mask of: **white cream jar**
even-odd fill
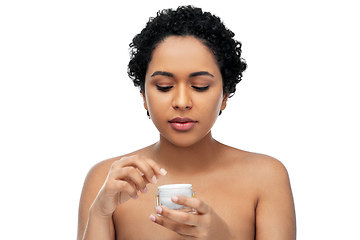
[[[193,212],[193,210],[192,209],[185,206],[174,203],[171,199],[174,196],[178,196],[180,195],[188,197],[195,197],[195,193],[192,189],[192,184],[170,184],[168,185],[163,185],[158,187],[158,192],[155,196],[155,209],[159,206],[165,206],[171,209],[180,210],[189,212]]]

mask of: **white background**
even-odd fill
[[[83,182],[89,168],[99,161],[127,153],[157,141],[158,133],[146,115],[139,92],[127,76],[128,46],[133,36],[141,31],[148,19],[160,9],[186,4],[193,4],[220,16],[243,44],[243,55],[249,66],[237,91],[213,129],[214,138],[224,143],[241,149],[263,153],[276,157],[285,164],[289,172],[295,200],[297,216],[298,239],[359,239],[359,159],[359,121],[359,65],[360,47],[359,26],[360,20],[357,1],[318,1],[314,0],[292,1],[128,1],[36,1],[3,0],[0,4],[0,182],[1,191],[0,218],[2,225],[0,232],[0,239],[76,239],[78,202]]]

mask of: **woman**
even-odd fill
[[[224,145],[212,138],[211,129],[217,118],[226,107],[227,100],[235,91],[247,64],[241,59],[241,43],[233,39],[234,34],[221,23],[220,19],[199,9],[188,6],[159,12],[133,40],[131,44],[131,58],[128,72],[135,85],[140,87],[147,113],[159,131],[161,137],[157,143],[129,154],[100,162],[90,170],[84,184],[79,211],[78,239],[221,239],[271,239],[284,240],[295,239],[295,215],[292,195],[287,171],[279,161],[268,156],[247,152]],[[158,186],[171,183],[191,183],[197,192],[197,197],[174,196],[171,201],[195,209],[196,213],[187,213],[159,206],[154,213],[154,197]]]

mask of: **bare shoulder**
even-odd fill
[[[224,151],[228,162],[228,171],[232,171],[236,172],[237,177],[240,173],[242,177],[240,181],[249,180],[258,191],[258,195],[259,197],[265,193],[271,191],[272,188],[277,188],[280,186],[289,189],[290,186],[288,173],[286,167],[282,163],[282,162],[275,158],[264,154],[249,152],[226,146],[226,151]]]
[[[243,168],[244,169],[243,173],[249,184],[255,191],[257,202],[255,210],[256,216],[256,238],[261,240],[274,239],[296,239],[296,224],[294,203],[288,173],[284,165],[278,160],[272,157],[262,154],[246,152],[238,152],[239,157],[236,160],[239,168]]]
[[[268,177],[273,174],[278,175],[276,174],[287,175],[287,171],[284,165],[280,161],[273,157],[263,154],[249,152],[234,148],[233,147],[225,146],[226,150],[226,157],[232,166],[236,168],[237,167],[245,168],[253,174],[257,172],[256,176],[259,177],[263,176],[264,177]]]
[[[288,173],[284,165],[278,160],[272,157],[262,154],[248,152],[232,149],[228,151],[233,158],[232,163],[233,167],[231,170],[236,169],[237,173],[241,173],[242,177],[240,181],[244,181],[255,191],[256,205],[255,209],[256,217],[256,239],[262,240],[273,239],[296,239],[296,224],[294,203],[289,178]]]
[[[260,177],[264,180],[268,180],[273,177],[277,176],[281,177],[288,176],[288,174],[286,168],[282,163],[282,162],[275,158],[267,155],[256,153],[248,153],[247,157],[246,158],[254,169],[257,172],[261,175],[257,176]]]
[[[257,239],[263,240],[270,239],[296,239],[296,222],[294,201],[289,178],[288,173],[284,165],[277,159],[264,155],[258,156],[255,161],[259,168],[257,177],[258,189],[258,203],[256,209],[256,233]]]
[[[277,159],[273,157],[264,154],[249,152],[234,148],[230,147],[227,147],[227,159],[230,159],[234,165],[237,165],[237,167],[246,168],[247,171],[251,172],[251,174],[255,174],[256,177],[265,179],[274,175],[283,175],[287,176],[287,171],[284,165]]]

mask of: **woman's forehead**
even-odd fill
[[[190,36],[183,37],[179,36],[172,36],[167,38],[159,44],[153,53],[152,58],[149,64],[148,69],[147,76],[153,72],[158,71],[174,72],[181,71],[195,72],[202,71],[207,71],[213,74],[221,74],[219,69],[214,55],[207,46],[200,41],[194,37]]]

